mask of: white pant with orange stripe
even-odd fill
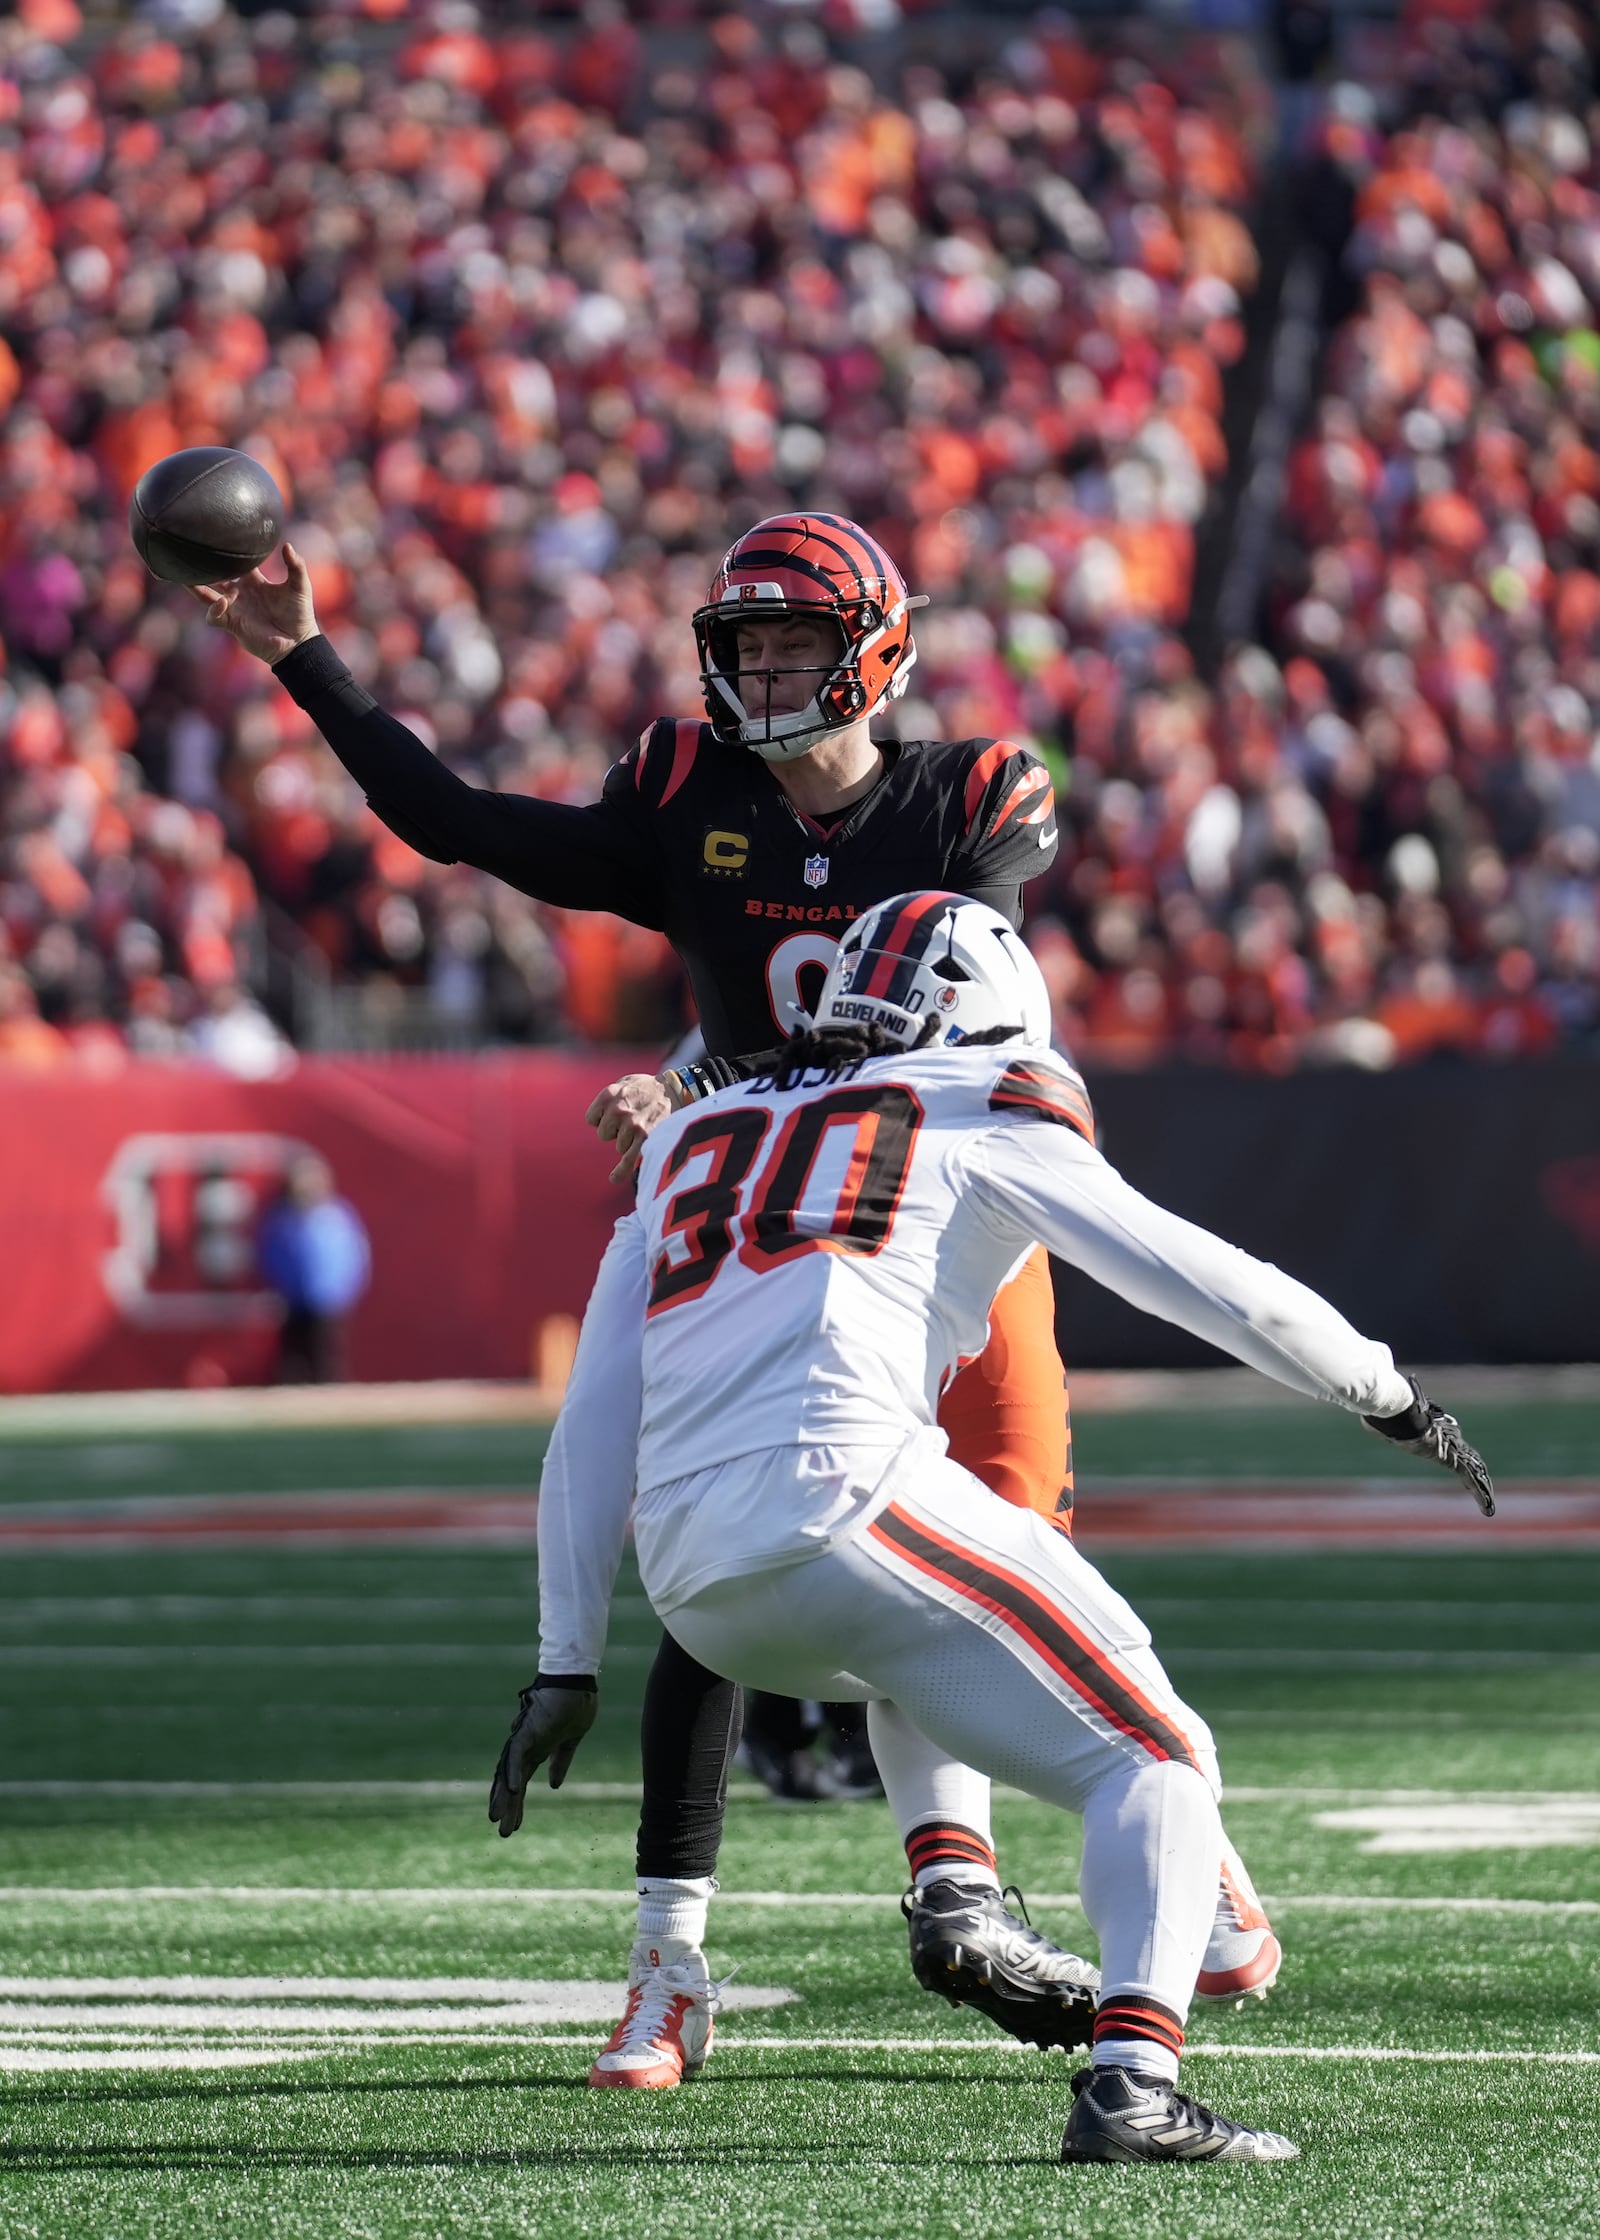
[[[707,1666],[748,1686],[819,1700],[887,1699],[952,1757],[1085,1818],[1080,1896],[1100,1940],[1105,1993],[1153,2000],[1178,2018],[1178,2041],[1213,1917],[1221,1830],[1215,1802],[1220,1786],[1211,1732],[1174,1691],[1135,1612],[1066,1538],[1034,1513],[983,1497],[983,1487],[948,1459],[937,1459],[850,1537],[816,1555],[713,1581],[661,1613],[671,1633]],[[699,1475],[695,1538],[715,1546],[717,1509],[725,1502],[747,1518],[753,1487],[781,1498],[785,1458],[763,1452]],[[646,1590],[651,1589],[648,1532],[639,1546]]]

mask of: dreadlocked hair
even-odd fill
[[[942,1023],[936,1015],[926,1020],[916,1041],[907,1046],[878,1024],[799,1028],[790,1035],[767,1079],[779,1092],[795,1088],[809,1076],[825,1081],[847,1076],[868,1060],[882,1056],[897,1056],[924,1049],[938,1037]],[[975,1047],[1005,1042],[1023,1033],[1021,1026],[990,1027],[962,1038],[962,1047]]]
[[[927,1019],[916,1042],[907,1046],[878,1024],[856,1024],[826,1027],[807,1026],[791,1032],[769,1076],[773,1086],[781,1091],[797,1087],[805,1076],[817,1075],[826,1080],[845,1075],[873,1057],[902,1054],[908,1049],[922,1049],[937,1036],[941,1022],[936,1016]]]

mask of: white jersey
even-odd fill
[[[591,1305],[568,1404],[546,1468],[543,1501],[557,1512],[541,1530],[544,1670],[591,1669],[598,1656],[593,1582],[614,1569],[620,1542],[617,1460],[637,1426],[637,1540],[652,1599],[664,1612],[710,1581],[800,1558],[864,1528],[920,1461],[944,1448],[935,1420],[940,1394],[960,1363],[983,1350],[992,1297],[1039,1241],[1137,1306],[1176,1323],[1298,1391],[1368,1413],[1398,1413],[1412,1397],[1387,1348],[1360,1335],[1311,1290],[1144,1199],[1098,1153],[1083,1082],[1054,1054],[1000,1047],[939,1049],[872,1060],[846,1076],[785,1091],[743,1084],[684,1110],[651,1133],[641,1164],[637,1212],[619,1224]],[[695,1479],[744,1454],[795,1453],[781,1501],[752,1491],[746,1512],[698,1516]],[[582,1392],[607,1418],[589,1434],[577,1414]]]

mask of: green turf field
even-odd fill
[[[635,1702],[655,1630],[631,1576],[617,1610],[601,1720],[561,1796],[539,1798],[520,1837],[502,1844],[483,1813],[488,1775],[530,1654],[533,1562],[518,1548],[271,1541],[245,1545],[13,1546],[0,1563],[0,2221],[6,2239],[204,2235],[870,2236],[1088,2234],[1098,2240],[1404,2240],[1600,2231],[1600,1552],[1478,1552],[1119,1553],[1104,1565],[1146,1614],[1179,1684],[1215,1726],[1234,1795],[1225,1816],[1272,1907],[1289,1959],[1268,2004],[1194,2019],[1189,2088],[1295,2135],[1305,2159],[1284,2168],[1064,2171],[1055,2160],[1071,2065],[1028,2054],[916,1990],[905,1967],[897,1843],[883,1806],[789,1810],[742,1793],[732,1811],[710,1951],[739,1994],[704,2079],[674,2095],[590,2094],[582,2084],[629,1934]],[[499,1425],[180,1440],[16,1441],[0,1458],[7,1501],[89,1504],[153,1493],[527,1484],[532,1428]],[[1314,1410],[1238,1418],[1093,1419],[1079,1431],[1085,1478],[1187,1462],[1202,1474],[1353,1471],[1388,1460],[1337,1421],[1338,1452],[1308,1443]],[[1072,1823],[1009,1794],[996,1804],[1002,1863],[1062,1940],[1082,1942]],[[1588,1411],[1506,1409],[1495,1458],[1507,1472],[1589,1473]]]
[[[403,1487],[514,1488],[535,1486],[549,1434],[546,1422],[513,1420],[204,1431],[182,1435],[131,1430],[74,1437],[55,1429],[26,1435],[0,1428],[0,1504],[51,1498],[232,1493]],[[1271,1397],[1263,1405],[1207,1409],[1077,1411],[1079,1486],[1090,1490],[1097,1478],[1166,1475],[1252,1479],[1369,1474],[1379,1466],[1379,1452],[1354,1420],[1334,1410]],[[1475,1400],[1444,1389],[1438,1396],[1469,1418],[1472,1433],[1500,1475],[1589,1478],[1600,1455],[1600,1396],[1514,1402],[1497,1397]]]

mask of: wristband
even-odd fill
[[[302,707],[310,694],[352,681],[348,667],[326,636],[320,633],[293,646],[272,668],[272,673]]]
[[[713,1078],[709,1067],[703,1063],[693,1062],[669,1070],[664,1079],[678,1084],[685,1102],[698,1101],[713,1094],[718,1084]]]
[[[1429,1407],[1414,1379],[1408,1378],[1412,1388],[1413,1398],[1409,1406],[1393,1415],[1385,1416],[1364,1415],[1363,1421],[1373,1432],[1398,1442],[1410,1442],[1422,1437],[1429,1426]]]
[[[574,1690],[592,1694],[597,1693],[597,1679],[595,1675],[551,1675],[539,1672],[532,1685],[534,1689],[556,1688]]]

